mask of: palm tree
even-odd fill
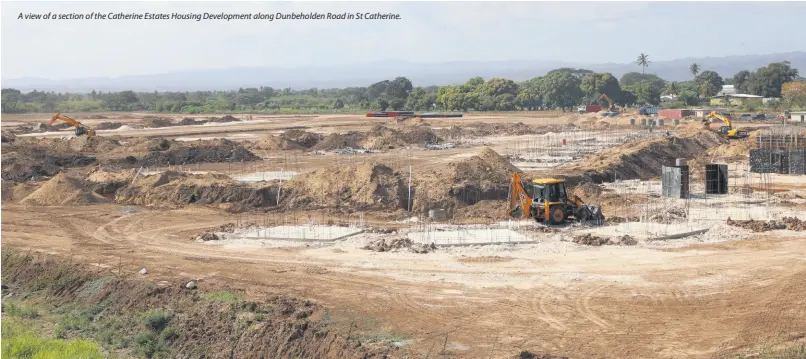
[[[690,66],[690,71],[695,78],[699,72],[700,68],[700,66],[696,63],[692,63]]]
[[[638,58],[636,62],[636,64],[642,67],[642,74],[645,74],[645,68],[649,66],[650,65],[648,64],[652,62],[648,60],[648,55],[641,53]]]

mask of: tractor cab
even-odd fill
[[[567,201],[567,196],[565,184],[565,181],[561,179],[547,178],[537,179],[533,180],[533,191],[532,196],[534,201],[554,203]]]

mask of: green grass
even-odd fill
[[[4,300],[2,304],[2,310],[7,316],[17,317],[25,319],[34,319],[40,317],[39,311],[34,307],[30,305],[26,304],[20,304],[6,300]]]
[[[201,298],[207,301],[213,302],[226,303],[234,303],[240,300],[240,296],[236,293],[225,291],[215,291],[211,292],[205,292],[201,294]]]
[[[46,338],[29,329],[29,325],[11,318],[5,318],[2,322],[2,358],[24,358],[39,359],[62,358],[102,359],[108,357],[103,355],[97,344],[83,340],[72,340],[68,341]]]

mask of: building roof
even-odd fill
[[[748,94],[719,94],[716,96],[711,97],[714,98],[721,98],[726,97],[726,95],[733,98],[763,98],[763,96],[754,95]]]

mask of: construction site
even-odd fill
[[[50,273],[39,255],[79,264],[95,278],[115,278],[98,284],[86,301],[118,300],[121,308],[167,302],[189,311],[212,312],[188,294],[191,290],[238,293],[240,304],[287,297],[267,310],[216,317],[205,323],[175,313],[174,324],[187,344],[221,351],[220,357],[253,357],[256,349],[273,350],[277,357],[432,358],[768,358],[762,354],[806,345],[806,137],[803,126],[736,123],[742,134],[696,118],[654,121],[632,109],[617,116],[549,111],[473,112],[457,115],[409,116],[405,113],[361,115],[170,115],[147,113],[4,114],[2,121],[2,244],[14,278]],[[133,304],[114,293],[141,289],[145,304]],[[80,297],[90,288],[79,283],[64,288]],[[245,339],[260,329],[267,339],[258,343]],[[17,290],[4,274],[3,295]],[[228,323],[243,323],[236,337]],[[27,259],[9,257],[6,247]],[[216,332],[231,333],[211,340]]]

